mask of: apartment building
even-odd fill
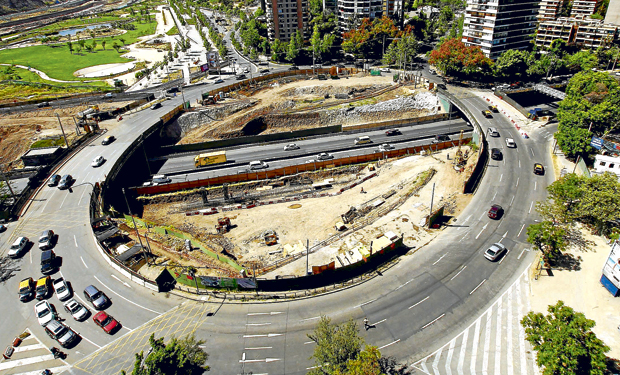
[[[479,46],[484,54],[491,59],[497,59],[504,51],[512,49],[527,49],[536,30],[539,11],[539,0],[468,0],[465,16],[462,40],[466,46]]]
[[[562,3],[562,0],[541,0],[537,19],[540,22],[542,22],[550,20],[554,20],[558,18]]]
[[[600,0],[573,0],[571,12],[569,17],[576,18],[582,17],[584,18],[593,15],[596,7]]]
[[[539,27],[536,39],[536,44],[540,47],[548,48],[554,40],[560,39],[564,40],[568,43],[575,43],[583,48],[595,49],[603,45],[610,45],[618,35],[618,26],[605,23],[601,20],[586,18],[572,18],[562,17],[555,20],[542,22]]]
[[[342,32],[349,31],[351,19],[358,18],[360,21],[364,18],[369,18],[371,19],[383,17],[384,0],[337,0],[336,4],[337,8],[338,22],[340,28]],[[393,0],[393,2],[399,2],[403,0]]]
[[[383,0],[383,15],[385,15],[389,17],[393,16],[395,13],[401,11],[403,6],[403,0]]]
[[[289,42],[299,29],[303,33],[307,26],[308,20],[307,0],[266,0],[266,16],[268,27],[268,36],[270,40],[278,39],[283,42]]]

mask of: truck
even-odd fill
[[[197,155],[194,160],[195,160],[195,167],[197,168],[205,166],[214,164],[223,163],[227,161],[226,156],[226,151],[218,151],[216,152],[206,153]]]

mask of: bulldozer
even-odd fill
[[[268,230],[263,233],[263,237],[266,245],[269,246],[271,246],[277,244],[277,236],[274,230]]]
[[[221,234],[229,232],[231,228],[231,222],[229,217],[225,217],[221,218],[218,218],[218,223],[216,226],[217,233]]]

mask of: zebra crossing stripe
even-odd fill
[[[512,349],[513,351],[512,338],[512,328],[513,320],[512,309],[514,305],[513,300],[513,295],[514,283],[510,288],[512,293],[508,293],[508,299],[507,306],[508,304],[507,313],[507,334],[506,332],[507,340],[507,375],[514,375],[513,366],[513,356]]]
[[[477,353],[480,330],[480,327],[481,319],[477,319],[476,322],[475,326],[473,342],[472,351],[472,355],[470,365],[470,371],[472,375],[476,375],[476,365]]]
[[[441,354],[443,350],[443,347],[439,349],[435,356],[435,360],[434,360],[432,365],[433,371],[435,375],[440,375],[439,368],[438,370],[439,361],[441,357]]]
[[[446,364],[446,374],[448,375],[452,375],[451,366],[452,358],[457,338],[455,337],[450,343],[447,359]]]
[[[67,370],[71,368],[71,366],[61,366],[59,367],[47,368],[54,374],[60,373]],[[43,370],[34,370],[36,371],[32,371],[14,374],[12,375],[40,375],[42,371]]]
[[[6,362],[0,363],[0,371],[10,369],[17,367],[22,366],[33,364],[46,361],[54,360],[54,355],[48,353],[47,355],[25,358],[18,360],[14,360]]]
[[[485,336],[482,367],[482,375],[488,375],[489,355],[490,349],[491,331],[492,309],[493,305],[487,312],[486,317],[485,332]]]
[[[497,321],[496,328],[496,345],[495,354],[494,373],[499,374],[501,373],[500,369],[501,361],[502,332],[502,317],[503,295],[498,302],[498,310],[496,320]]]
[[[463,367],[465,356],[466,348],[468,337],[468,335],[470,327],[469,327],[464,331],[463,336],[463,338],[460,352],[459,357],[457,371],[458,375],[463,375]]]
[[[525,337],[524,328],[520,326],[519,331],[519,341],[520,363],[521,375],[527,375],[527,366],[525,348]],[[523,308],[521,296],[521,288],[520,284],[516,284],[517,293],[517,297],[518,311],[521,312],[523,311]]]

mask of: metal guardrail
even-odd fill
[[[566,95],[564,92],[560,91],[546,85],[540,84],[536,84],[535,86],[534,84],[534,89],[547,95],[563,100],[565,99]]]

